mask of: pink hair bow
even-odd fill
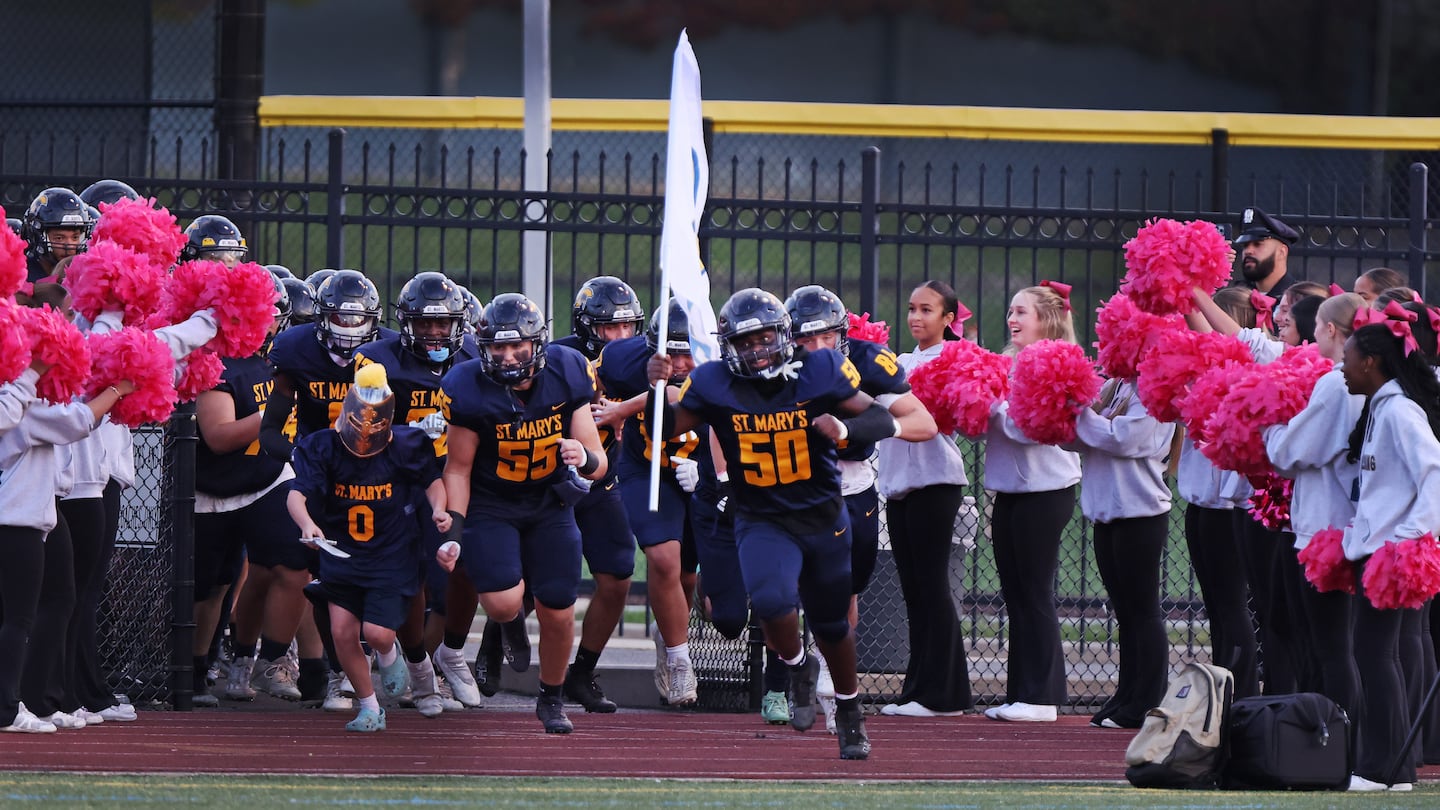
[[[1418,320],[1418,315],[1394,301],[1389,301],[1382,312],[1385,317],[1384,324],[1395,337],[1400,338],[1404,341],[1404,349],[1406,357],[1419,348],[1417,343],[1410,324]]]
[[[1329,286],[1329,292],[1331,296],[1338,296],[1346,294],[1348,292],[1337,284],[1332,282]]]
[[[1071,285],[1056,281],[1046,280],[1041,280],[1040,286],[1047,287],[1055,291],[1061,297],[1064,302],[1066,311],[1070,313],[1071,309],[1070,294],[1073,287]]]
[[[963,337],[962,324],[973,316],[972,311],[961,302],[957,301],[957,311],[955,317],[948,327],[952,333],[958,337]]]
[[[1266,294],[1258,290],[1252,290],[1250,297],[1250,303],[1256,311],[1256,325],[1260,328],[1274,327],[1273,314],[1274,301]]]
[[[1440,312],[1435,308],[1426,306],[1426,311],[1432,331],[1440,336]]]

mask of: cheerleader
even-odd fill
[[[1318,668],[1320,691],[1356,718],[1360,710],[1360,683],[1349,631],[1353,613],[1353,599],[1342,591],[1319,592],[1305,580],[1296,556],[1319,530],[1347,525],[1355,513],[1351,495],[1359,472],[1353,460],[1346,458],[1349,431],[1359,418],[1365,400],[1348,392],[1341,367],[1345,342],[1352,332],[1355,313],[1365,305],[1357,294],[1344,294],[1325,300],[1319,307],[1314,339],[1322,354],[1335,362],[1335,368],[1318,381],[1305,408],[1286,424],[1268,427],[1264,433],[1265,449],[1277,473],[1294,481],[1290,513],[1294,544],[1280,551],[1280,564],[1288,607],[1309,640],[1307,647]]]
[[[1411,716],[1406,697],[1399,653],[1406,609],[1377,609],[1371,600],[1379,595],[1368,593],[1363,572],[1375,562],[1372,555],[1387,543],[1401,542],[1433,534],[1440,525],[1440,501],[1430,495],[1440,486],[1440,384],[1424,356],[1435,354],[1435,335],[1427,318],[1370,323],[1357,329],[1343,347],[1343,376],[1349,392],[1366,397],[1364,409],[1350,436],[1348,458],[1359,463],[1358,492],[1354,518],[1343,534],[1344,556],[1357,563],[1354,633],[1355,657],[1360,669],[1363,709],[1358,725],[1358,753],[1350,786],[1351,791],[1409,790],[1417,773],[1413,758],[1401,749]],[[1388,768],[1398,760],[1393,776]]]
[[[1160,703],[1164,694],[1169,666],[1169,648],[1160,602],[1160,564],[1168,533],[1171,491],[1164,477],[1175,425],[1158,421],[1148,413],[1137,397],[1135,379],[1113,379],[1106,383],[1095,406],[1079,411],[1076,426],[1077,444],[1082,459],[1081,510],[1094,525],[1094,546],[1097,564],[1119,632],[1119,670],[1116,691],[1090,722],[1104,728],[1139,728],[1146,713]]]
[[[1082,477],[1078,453],[1027,439],[1008,414],[1008,403],[1001,402],[992,415],[986,440],[985,484],[994,494],[991,535],[1001,590],[1009,620],[1009,647],[1006,703],[986,709],[985,716],[993,720],[1045,722],[1056,720],[1058,707],[1068,701],[1068,685],[1054,590],[1062,533],[1075,509],[1075,487]],[[1006,322],[1010,339],[1004,353],[1011,356],[1040,340],[1076,341],[1068,285],[1047,282],[1017,292],[1008,309]]]

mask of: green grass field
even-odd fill
[[[1022,808],[1051,807],[1096,808],[1194,808],[1433,807],[1440,798],[1440,789],[1427,785],[1409,794],[1364,795],[1266,792],[1142,791],[1122,785],[1083,783],[1010,783],[678,781],[574,778],[526,779],[483,777],[408,778],[125,775],[0,774],[0,804],[5,807],[128,808],[338,807],[455,807],[532,808],[593,807],[774,807],[790,809],[895,807],[940,808]]]

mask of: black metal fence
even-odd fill
[[[884,150],[855,139],[828,139],[811,152],[784,153],[801,139],[717,134],[713,150],[710,198],[700,238],[716,302],[736,288],[755,285],[781,292],[819,282],[891,326],[892,348],[910,349],[903,313],[910,289],[929,277],[949,281],[976,315],[977,340],[995,349],[1003,345],[1003,310],[1013,292],[1044,278],[1071,282],[1080,331],[1093,340],[1093,308],[1114,291],[1123,273],[1123,243],[1152,216],[1235,222],[1242,207],[1258,204],[1302,230],[1291,263],[1304,277],[1348,285],[1361,270],[1384,264],[1406,270],[1422,292],[1436,267],[1426,245],[1431,192],[1426,165],[1410,155],[1265,148],[1196,147],[947,141],[886,141]],[[558,133],[549,161],[551,192],[523,191],[517,132],[418,133],[269,130],[259,182],[215,180],[218,159],[209,139],[150,140],[143,149],[69,146],[0,131],[0,203],[12,212],[49,184],[81,187],[104,175],[123,179],[185,219],[213,211],[232,217],[250,237],[256,260],[285,264],[302,276],[324,267],[360,267],[390,296],[413,272],[438,268],[467,284],[481,297],[519,288],[525,231],[543,231],[555,302],[568,302],[582,280],[601,273],[623,276],[654,306],[663,198],[663,135],[610,133],[607,142],[637,149],[583,151],[567,142],[600,135]],[[1057,590],[1072,667],[1072,704],[1088,706],[1109,692],[1114,678],[1114,630],[1089,548],[1089,528],[1078,514],[1067,529]],[[977,548],[957,544],[952,567],[955,595],[965,620],[976,696],[986,702],[1003,694],[1005,614],[986,537],[988,504],[977,452],[970,448]],[[881,570],[863,601],[860,633],[867,695],[881,701],[898,693],[905,656],[903,607],[883,550]],[[1163,582],[1176,660],[1204,654],[1208,637],[1183,538],[1177,500]],[[756,657],[745,642],[726,643],[697,630],[697,659],[705,704],[734,709],[751,701]],[[105,626],[127,649],[166,626],[154,612],[166,599],[120,608]],[[113,572],[112,600],[155,585],[164,565],[128,547]],[[119,670],[147,684],[155,664],[127,664]],[[552,314],[556,333],[568,332],[568,308],[559,303]],[[137,488],[126,505],[154,502]],[[154,528],[138,510],[141,533]]]

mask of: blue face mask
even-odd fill
[[[427,350],[427,355],[430,361],[436,363],[441,363],[447,361],[450,355],[450,349],[447,347],[439,349],[433,349]]]

